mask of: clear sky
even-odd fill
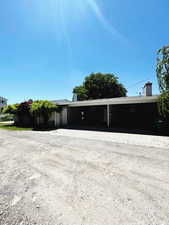
[[[116,74],[120,80],[128,89],[128,95],[137,95],[146,81],[152,81],[154,86],[154,93],[158,92],[155,69],[156,63],[156,52],[160,47],[169,43],[169,0],[14,0],[6,0],[0,2],[0,91],[0,95],[9,99],[9,103],[19,102],[30,98],[37,99],[47,99],[52,100],[57,99],[72,98],[72,91],[73,87],[80,84],[83,80],[85,76],[92,72],[108,72]]]

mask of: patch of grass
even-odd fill
[[[18,127],[10,123],[0,123],[0,129],[3,129],[15,131],[30,131],[34,129],[30,128]]]

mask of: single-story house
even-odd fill
[[[60,114],[56,112],[52,114],[50,121],[54,121],[55,127],[63,127],[68,125],[93,126],[102,126],[113,127],[118,126],[125,127],[150,127],[155,120],[158,116],[158,109],[157,107],[158,95],[152,96],[152,84],[149,82],[145,84],[144,91],[144,96],[130,97],[122,97],[106,99],[102,99],[81,101],[70,101],[66,100],[52,101],[54,103],[62,107],[62,110]]]

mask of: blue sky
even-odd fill
[[[6,0],[1,2],[0,13],[0,78],[1,88],[0,95],[8,98],[10,103],[19,102],[30,98],[37,99],[55,99],[72,98],[72,90],[74,86],[81,84],[85,76],[92,72],[108,72],[116,74],[120,80],[128,89],[128,95],[138,95],[145,81],[153,81],[154,93],[158,93],[158,89],[155,72],[156,60],[156,52],[160,47],[169,43],[169,0],[163,0],[93,0]]]

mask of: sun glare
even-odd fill
[[[66,33],[67,27],[75,26],[79,24],[80,21],[85,21],[85,19],[92,15],[96,18],[103,28],[108,32],[115,38],[118,39],[122,39],[120,40],[125,41],[125,39],[120,33],[113,25],[113,21],[109,21],[104,14],[104,10],[100,7],[99,2],[100,1],[92,0],[47,0],[49,1],[43,0],[26,0],[30,7],[30,11],[32,10],[36,16],[37,21],[34,21],[35,23],[39,21],[42,26],[46,24],[49,28],[53,26],[56,28],[58,26],[59,29],[63,30],[66,36],[68,36]]]

